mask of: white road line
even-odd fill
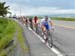
[[[47,42],[46,46],[52,50],[53,52],[57,54],[57,56],[64,56],[59,52],[61,51],[59,51],[55,48],[54,47],[50,48],[50,47]],[[34,33],[44,44],[46,42],[41,38],[43,37],[41,37],[37,34],[29,27],[27,28]]]
[[[51,48],[51,50],[59,56],[64,56],[55,48]]]

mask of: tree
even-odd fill
[[[9,6],[5,6],[6,2],[0,2],[0,16],[4,16],[3,17],[7,15],[7,13],[11,13],[7,10],[9,10]]]

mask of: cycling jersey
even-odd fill
[[[28,19],[26,17],[26,21],[28,24]]]
[[[34,23],[38,23],[38,17],[36,15],[34,18]]]
[[[44,25],[48,31],[49,29],[49,25],[47,21],[45,23],[44,21]]]
[[[50,30],[51,28],[51,27],[50,23],[51,19],[48,19],[48,21],[44,21],[46,20],[44,19],[41,20],[41,25],[44,25],[47,30]]]
[[[32,23],[32,18],[29,18],[29,22]]]

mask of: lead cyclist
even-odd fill
[[[50,32],[54,31],[54,24],[52,20],[50,20],[52,19],[47,16],[44,17],[46,18],[41,19],[41,26],[42,32],[48,31]],[[45,39],[48,40],[48,38]],[[42,33],[42,34],[43,34],[44,33]]]

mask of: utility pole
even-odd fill
[[[22,12],[20,7],[20,9],[20,17]]]

